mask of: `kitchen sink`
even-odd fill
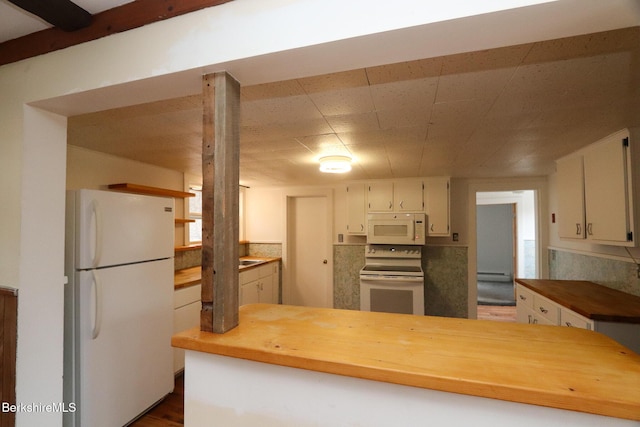
[[[253,265],[265,262],[262,260],[240,260],[239,263],[239,267],[244,267]]]

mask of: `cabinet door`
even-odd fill
[[[627,158],[628,148],[623,143],[624,135],[616,133],[595,145],[584,154],[585,184],[585,195],[587,226],[587,238],[610,244],[626,244],[631,227],[630,222],[629,186]]]
[[[174,334],[200,325],[200,317],[201,305],[200,300],[192,303],[182,306],[174,310]],[[174,374],[184,369],[184,350],[179,348],[173,348],[173,362]]]
[[[449,177],[432,177],[425,180],[425,190],[426,208],[428,227],[428,236],[448,236],[450,233],[449,219],[450,205],[450,192]]]
[[[260,280],[256,280],[245,284],[240,287],[240,298],[239,305],[251,304],[260,302],[259,291],[259,284]]]
[[[557,183],[558,205],[558,232],[560,238],[584,239],[586,235],[585,230],[585,213],[583,156],[576,155],[571,157],[565,158],[557,161]]]
[[[273,277],[272,275],[265,277],[260,279],[260,285],[259,290],[260,294],[259,297],[259,302],[263,303],[267,303],[272,304],[277,302],[273,300],[274,294],[274,290]]]
[[[360,235],[366,234],[365,220],[366,218],[366,202],[365,184],[349,184],[346,188],[347,220],[347,231],[349,234]]]
[[[368,184],[368,208],[369,212],[387,212],[393,210],[393,182],[378,182]]]
[[[394,195],[394,205],[396,211],[420,212],[424,211],[423,189],[424,189],[422,180],[399,181],[394,183],[393,193]]]

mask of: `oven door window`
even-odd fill
[[[413,314],[414,302],[413,303],[414,294],[413,290],[380,289],[373,288],[370,291],[370,310],[376,312],[382,312],[406,314]]]

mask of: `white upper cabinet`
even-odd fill
[[[424,212],[424,200],[423,196],[424,192],[424,185],[422,180],[409,180],[405,181],[399,181],[394,183],[394,210],[397,212]]]
[[[394,211],[393,196],[393,182],[373,182],[368,184],[367,183],[368,191],[367,197],[368,203],[368,212],[389,212]]]
[[[561,238],[571,238],[586,239],[595,243],[624,246],[634,246],[636,238],[634,234],[635,223],[633,189],[633,180],[632,159],[632,140],[629,130],[625,129],[609,136],[593,144],[576,154],[558,161],[559,232]]]
[[[424,212],[423,180],[419,179],[412,179],[410,180],[371,182],[367,184],[367,208],[368,212]]]
[[[567,239],[584,239],[586,235],[584,203],[584,180],[583,159],[583,155],[575,155],[557,161],[557,177],[558,205],[559,213],[558,217],[559,237]]]
[[[450,177],[430,177],[425,179],[425,191],[427,220],[428,224],[427,233],[428,236],[450,236]]]
[[[366,202],[365,183],[353,183],[346,186],[347,222],[347,230],[348,234],[357,235],[366,235]]]

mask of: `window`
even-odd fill
[[[189,185],[189,192],[196,194],[196,196],[188,198],[188,207],[187,218],[194,221],[188,223],[187,235],[186,237],[187,245],[202,244],[202,185]],[[245,187],[240,186],[239,197],[239,240],[244,240],[244,209]]]
[[[190,245],[197,244],[202,242],[202,187],[199,185],[189,185],[189,192],[196,194],[194,197],[188,197],[188,209],[187,218],[195,222],[188,222],[188,229],[187,244]]]

